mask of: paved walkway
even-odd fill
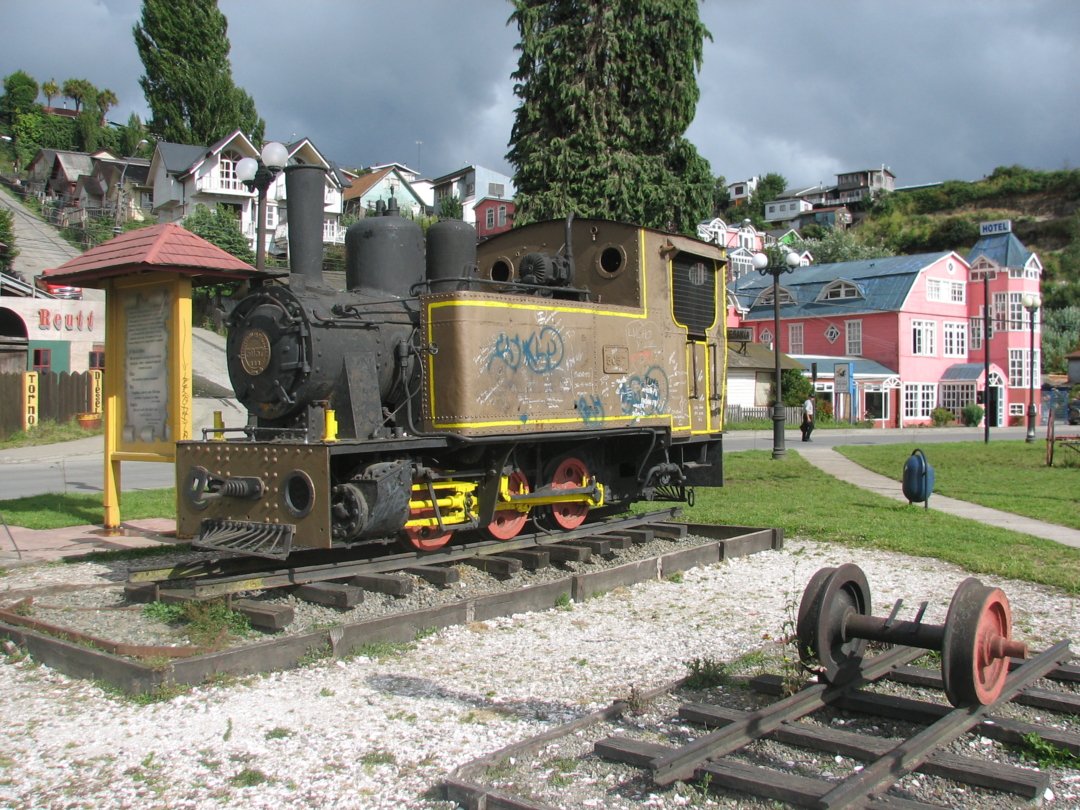
[[[932,493],[927,503],[929,508],[990,525],[1023,533],[1050,540],[1080,549],[1080,530],[1044,522]],[[892,499],[907,502],[900,482],[870,471],[845,457],[831,448],[799,446],[798,452],[811,464],[836,478]]]

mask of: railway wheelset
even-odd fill
[[[987,586],[972,576],[962,581],[955,591],[944,623],[939,625],[922,622],[927,604],[922,602],[913,620],[899,620],[897,616],[904,601],[898,599],[887,617],[871,616],[871,596],[866,574],[855,563],[819,569],[808,582],[800,601],[796,629],[799,654],[804,665],[817,671],[820,677],[830,684],[841,685],[858,680],[868,643],[873,641],[941,652],[942,680],[948,700],[955,706],[991,705],[1001,695],[1012,658],[1027,658],[1028,645],[1012,638],[1012,619],[1009,601],[1001,589]]]

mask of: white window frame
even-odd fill
[[[486,210],[485,221],[486,228],[491,229],[495,227],[495,209],[490,207]]]
[[[1031,357],[1032,357],[1030,349],[1024,348],[1009,348],[1008,372],[1009,378],[1008,385],[1012,388],[1030,388],[1032,383],[1031,377],[1032,373]],[[1041,368],[1041,350],[1036,350],[1034,357],[1037,364],[1034,368]],[[1035,385],[1039,384],[1038,378]]]
[[[221,154],[219,158],[218,167],[218,175],[221,189],[236,190],[238,191],[243,189],[243,184],[239,179],[237,173],[237,168],[238,162],[242,159],[236,152],[228,151]]]
[[[931,414],[937,403],[937,383],[905,383],[903,387],[903,411],[905,419],[914,419],[931,418]]]
[[[863,352],[862,349],[862,320],[850,320],[845,322],[845,353],[849,356],[861,356]]]
[[[926,279],[926,298],[928,301],[939,302],[944,301],[944,281],[939,279],[931,278]]]
[[[788,324],[788,333],[789,340],[787,353],[792,354],[804,354],[804,331],[802,322]]]
[[[976,383],[972,382],[941,383],[941,407],[947,408],[959,419],[963,407],[976,401]]]
[[[912,331],[912,354],[918,356],[926,356],[931,357],[936,356],[936,335],[937,321],[916,319],[911,321]]]
[[[762,344],[772,344],[773,340],[773,335],[771,331],[768,327],[763,327],[759,333],[758,342]]]
[[[967,344],[968,326],[966,322],[943,322],[943,357],[967,358]]]
[[[850,282],[842,280],[836,280],[827,285],[821,292],[818,297],[818,301],[852,299],[861,297],[861,293],[856,285]]]

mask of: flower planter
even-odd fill
[[[81,428],[87,430],[96,430],[101,428],[102,424],[102,414],[82,413],[76,415],[76,421]]]

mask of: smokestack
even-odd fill
[[[326,170],[318,165],[289,165],[284,168],[285,175],[288,219],[290,271],[293,278],[301,277],[309,284],[322,284],[323,236],[323,220]]]

